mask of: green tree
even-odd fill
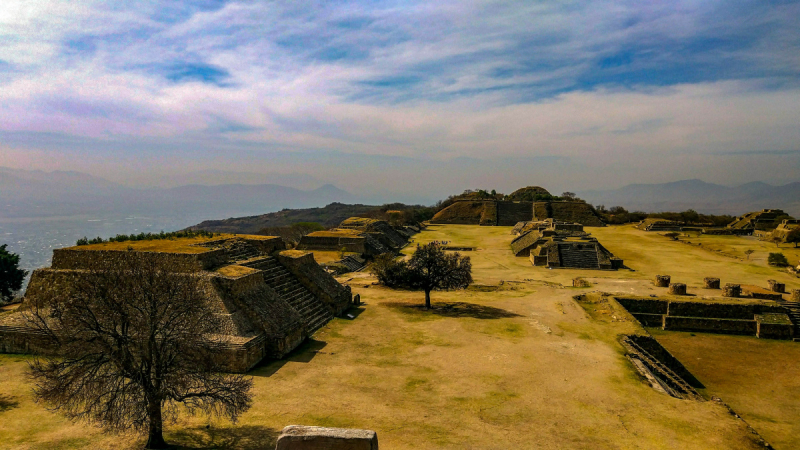
[[[768,260],[768,264],[772,266],[785,267],[789,265],[787,258],[781,253],[769,253]]]
[[[24,313],[30,325],[49,341],[48,346],[59,349],[59,356],[36,359],[30,365],[35,397],[72,419],[83,419],[112,430],[136,429],[149,433],[146,448],[168,448],[162,434],[164,422],[174,421],[179,411],[200,412],[235,419],[250,407],[252,382],[247,376],[221,374],[214,333],[219,331],[219,321],[202,290],[202,278],[182,268],[153,261],[131,252],[125,260],[87,271],[67,288],[32,296]]]
[[[800,241],[800,227],[799,227],[792,229],[786,236],[786,240],[784,240],[788,243],[794,243],[794,247],[797,248],[797,245]]]
[[[19,255],[8,251],[6,243],[0,246],[0,302],[8,302],[12,300],[15,293],[21,289],[24,279],[28,272],[19,268]]]
[[[472,283],[470,257],[462,256],[458,252],[447,254],[439,244],[435,242],[418,246],[408,262],[409,282],[412,287],[422,289],[425,293],[425,302],[426,308],[431,308],[430,294],[431,290],[446,289],[444,290],[465,288]]]

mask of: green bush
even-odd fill
[[[785,267],[789,265],[787,258],[781,253],[770,253],[768,257],[768,264],[772,266]]]

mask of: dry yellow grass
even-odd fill
[[[219,239],[234,237],[263,240],[275,238],[270,236],[221,234],[217,235],[212,238],[200,237],[168,239],[161,239],[134,241],[116,242],[106,242],[104,243],[70,247],[70,249],[83,251],[100,250],[127,250],[129,247],[136,251],[151,252],[180,253],[202,253],[210,250],[208,248],[195,245],[201,243]]]
[[[254,369],[254,406],[236,425],[199,418],[186,418],[167,428],[166,439],[189,448],[271,449],[279,429],[290,424],[369,428],[377,431],[383,449],[631,448],[753,448],[757,447],[745,424],[717,403],[678,400],[653,390],[637,376],[616,338],[636,325],[630,322],[592,319],[571,297],[593,289],[646,295],[655,291],[650,280],[655,273],[669,273],[693,283],[714,272],[762,285],[767,277],[737,261],[626,228],[592,229],[602,242],[638,271],[601,272],[534,268],[526,258],[514,258],[509,249],[510,227],[434,226],[415,236],[416,242],[449,241],[448,245],[470,247],[476,285],[464,291],[433,292],[434,311],[420,311],[423,294],[382,288],[365,272],[342,277],[365,302],[354,320],[336,319],[288,358]],[[10,448],[81,448],[91,443],[94,448],[136,448],[144,439],[104,434],[90,426],[69,423],[31,401],[30,386],[24,378],[26,356],[0,355],[0,397],[9,407],[0,407],[0,442]],[[575,275],[587,277],[595,286],[588,289],[569,288]]]

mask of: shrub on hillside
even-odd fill
[[[781,253],[770,253],[768,257],[768,264],[772,266],[785,267],[789,265],[787,258]]]

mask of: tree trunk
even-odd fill
[[[430,294],[430,290],[425,290],[425,299],[426,309],[430,309],[431,307]]]
[[[147,449],[164,449],[169,448],[163,437],[162,432],[163,429],[161,401],[155,400],[149,402],[148,408],[149,422],[149,434],[148,441],[145,447]]]

